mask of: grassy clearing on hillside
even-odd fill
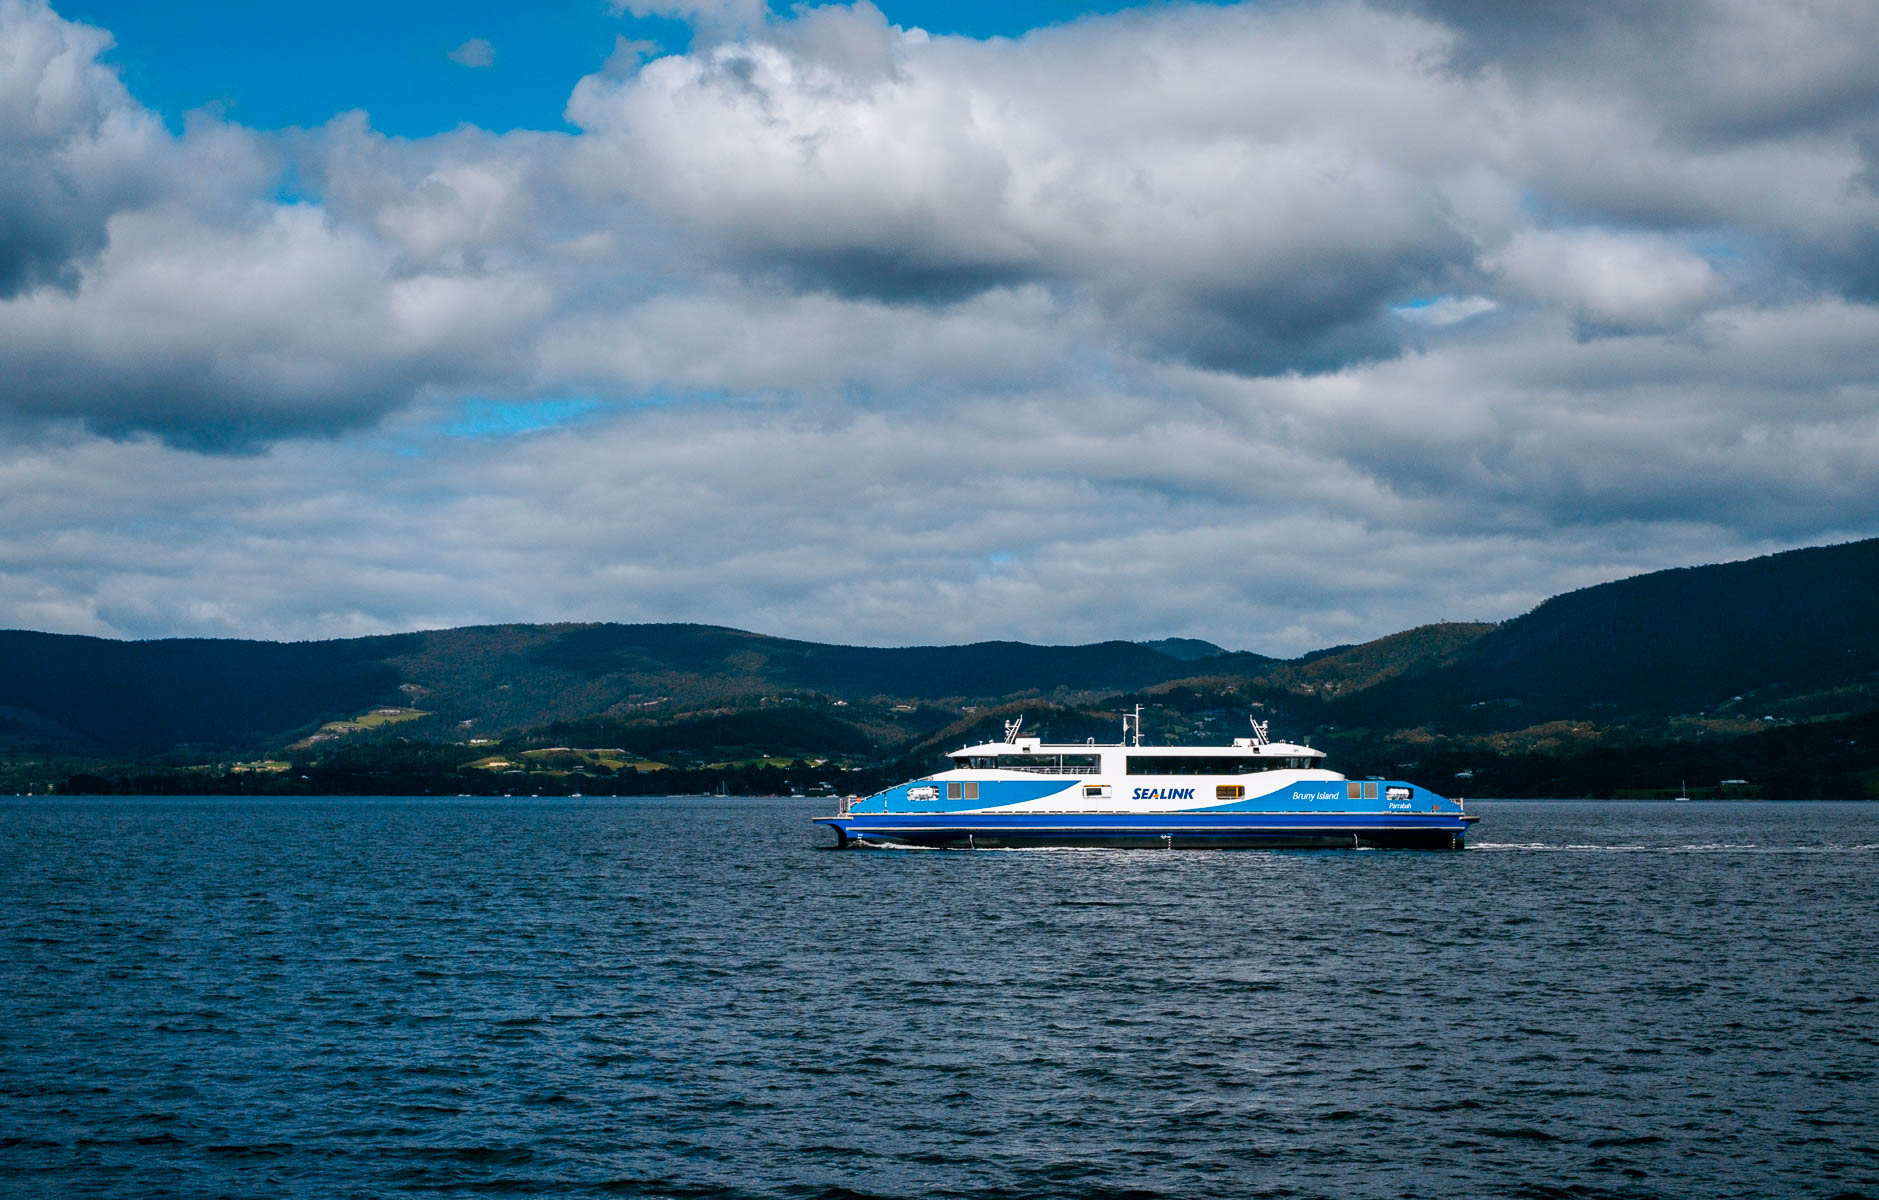
[[[271,759],[229,763],[211,763],[197,764],[181,768],[184,773],[274,774],[281,774],[292,770],[292,764],[286,761]]]
[[[429,711],[398,707],[379,707],[349,719],[325,723],[314,734],[291,745],[288,749],[305,749],[324,741],[420,719],[432,715]]]
[[[489,755],[466,764],[468,768],[499,771],[517,770],[561,776],[574,772],[601,769],[610,773],[624,770],[657,771],[670,769],[667,763],[641,758],[617,748],[591,748],[552,747],[522,751],[517,753]]]
[[[701,764],[699,769],[710,770],[725,770],[759,768],[791,769],[798,761],[803,761],[807,767],[816,768],[823,766],[828,760],[821,758],[799,760],[795,757],[775,756],[761,757],[723,761]]]

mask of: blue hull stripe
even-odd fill
[[[1116,834],[1278,832],[1412,830],[1465,833],[1469,824],[1456,814],[1364,813],[1238,813],[1186,812],[1175,813],[1025,814],[989,813],[901,813],[815,818],[815,822],[843,830],[851,837],[865,837],[871,834],[974,832]]]

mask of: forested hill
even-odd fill
[[[399,697],[400,672],[391,659],[416,648],[424,635],[403,635],[339,641],[294,643],[204,639],[175,639],[135,642],[19,631],[0,631],[0,747],[81,749],[109,756],[155,753],[178,745],[247,746],[264,744],[291,730]]]
[[[1812,696],[1827,711],[1858,711],[1879,677],[1879,539],[1827,547],[1803,549],[1740,562],[1656,572],[1557,596],[1486,634],[1450,661],[1381,682],[1339,706],[1345,719],[1398,724],[1426,723],[1449,729],[1511,727],[1558,719],[1593,719],[1614,722],[1730,710],[1752,715]]]
[[[702,625],[499,625],[309,643],[185,639],[132,642],[28,632],[0,632],[0,770],[46,772],[55,760],[91,765],[155,759],[177,765],[264,754],[294,764],[374,745],[426,745],[468,761],[496,741],[574,742],[677,763],[799,757],[885,763],[928,756],[939,743],[997,734],[1003,718],[1025,711],[1042,733],[1078,740],[1116,728],[1115,713],[1138,702],[1155,711],[1148,728],[1171,740],[1243,733],[1249,712],[1277,719],[1274,732],[1396,767],[1415,759],[1414,745],[1498,753],[1508,746],[1578,752],[1602,745],[1744,736],[1773,722],[1845,721],[1879,708],[1879,539],[1713,566],[1663,571],[1560,595],[1503,624],[1442,623],[1283,661],[1188,639],[1052,647],[1006,642],[893,649],[824,645]]]
[[[1199,660],[1128,642],[1062,647],[995,642],[949,647],[874,648],[822,645],[709,626],[683,624],[603,625],[489,626],[308,643],[183,639],[134,642],[0,630],[0,746],[44,743],[111,756],[155,753],[177,745],[242,748],[272,744],[377,706],[408,706],[483,730],[521,727],[600,714],[622,715],[726,705],[777,693],[808,692],[842,699],[993,701],[1016,694],[1099,693],[1143,688],[1204,670],[1243,674],[1274,661],[1255,654],[1219,654]]]

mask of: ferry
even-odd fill
[[[949,768],[863,798],[844,798],[836,814],[812,819],[835,830],[839,847],[886,846],[966,849],[1036,847],[1339,849],[1388,848],[1461,849],[1477,816],[1465,813],[1463,803],[1401,780],[1351,779],[1323,767],[1323,753],[1307,746],[1269,741],[1265,722],[1253,722],[1253,737],[1234,739],[1230,746],[1143,746],[1139,708],[1123,717],[1123,742],[1054,744],[1021,735],[1022,718],[1006,723],[1005,741],[965,746],[949,754]]]

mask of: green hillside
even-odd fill
[[[873,648],[808,643],[710,626],[670,624],[627,625],[481,626],[416,634],[408,649],[386,660],[416,695],[454,715],[501,727],[600,713],[625,715],[665,706],[668,710],[797,690],[845,699],[990,700],[1019,693],[1104,692],[1139,687],[1193,673],[1193,661],[1127,641],[1064,647],[995,642],[943,647]],[[1213,659],[1243,669],[1271,662],[1259,655],[1226,655]]]
[[[0,630],[0,753],[58,749],[112,756],[139,756],[190,745],[257,746],[377,704],[399,702],[400,673],[390,659],[416,643],[417,635],[288,644],[231,640],[185,639],[139,642]]]
[[[401,729],[401,735],[499,731],[594,717],[624,720],[666,719],[701,709],[761,703],[767,697],[843,699],[890,710],[896,702],[990,702],[1016,695],[1096,694],[1146,686],[1191,673],[1199,663],[1127,641],[1064,647],[997,642],[951,647],[874,648],[819,645],[707,625],[495,625],[316,643],[191,640],[125,641],[0,630],[0,753],[80,752],[106,758],[139,757],[183,747],[232,752],[256,751],[313,735],[320,726],[377,706],[412,707],[428,715],[425,729]],[[1244,672],[1273,661],[1243,653],[1204,660]]]
[[[1468,656],[1482,639],[1498,628],[1489,623],[1444,623],[1420,627],[1355,646],[1317,652],[1292,663],[1277,664],[1257,677],[1268,685],[1326,699],[1361,692],[1407,674],[1451,666]]]
[[[1058,647],[1006,642],[903,648],[836,647],[702,625],[498,625],[299,644],[189,639],[130,642],[16,631],[0,633],[0,787],[42,786],[62,775],[174,790],[215,785],[252,790],[545,786],[641,789],[734,783],[752,790],[796,785],[809,769],[847,782],[927,770],[946,748],[999,736],[1011,716],[1052,740],[1115,739],[1121,712],[1143,704],[1152,739],[1215,741],[1245,734],[1248,716],[1272,721],[1275,735],[1318,743],[1350,774],[1434,770],[1520,789],[1602,787],[1632,771],[1750,760],[1717,748],[1790,729],[1815,740],[1879,710],[1879,539],[1715,566],[1659,572],[1562,595],[1505,624],[1437,624],[1281,661],[1189,639]],[[1825,775],[1765,754],[1771,771],[1801,790],[1866,780],[1856,734]]]
[[[1843,715],[1879,704],[1879,539],[1828,547],[1804,549],[1736,563],[1658,572],[1561,595],[1481,636],[1453,659],[1389,678],[1335,706],[1335,718],[1359,725],[1427,725],[1454,730],[1512,729],[1568,718],[1623,724],[1688,715]]]

